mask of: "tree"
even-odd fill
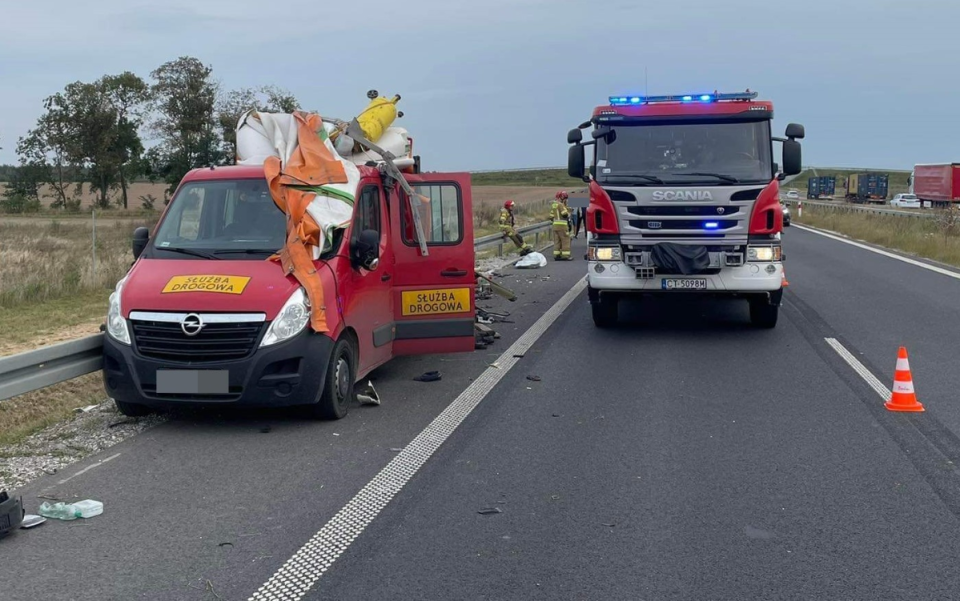
[[[224,158],[216,128],[215,110],[218,87],[211,77],[212,69],[194,57],[181,57],[158,67],[151,75],[155,82],[152,87],[152,96],[158,115],[152,124],[152,129],[161,141],[150,153],[153,174],[161,176],[169,186],[168,191],[173,191],[186,173],[193,168],[224,163]]]
[[[239,120],[243,113],[249,110],[269,112],[290,113],[299,109],[299,102],[290,92],[275,86],[262,86],[258,88],[243,88],[229,92],[218,99],[217,106],[217,120],[223,142],[224,151],[229,160],[237,156],[236,139],[236,128]]]
[[[44,99],[45,112],[38,120],[36,126],[18,141],[17,152],[22,166],[29,166],[36,171],[43,182],[48,184],[53,194],[53,208],[66,208],[69,203],[67,191],[77,171],[68,159],[69,125],[70,117],[66,99],[60,92]]]
[[[99,81],[105,95],[115,114],[115,135],[110,151],[114,155],[113,159],[117,166],[117,176],[119,180],[123,209],[128,208],[128,181],[142,172],[142,161],[143,145],[139,133],[150,97],[150,88],[142,78],[130,72],[125,72],[119,75],[105,76]]]
[[[97,192],[96,205],[101,208],[109,208],[109,191],[117,182],[117,175],[120,167],[121,153],[118,148],[120,143],[116,112],[108,99],[106,88],[102,81],[91,83],[74,82],[68,85],[64,92],[67,110],[70,117],[67,129],[69,136],[67,147],[68,156],[73,163],[82,167],[92,190]]]

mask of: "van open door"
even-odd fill
[[[409,201],[401,188],[397,185],[390,204],[395,261],[394,301],[396,330],[393,350],[395,355],[471,352],[475,347],[474,329],[475,311],[475,262],[473,242],[472,203],[469,173],[431,174],[406,174],[406,178],[415,192],[430,202],[413,201],[413,207],[419,206],[421,224],[428,249],[428,256],[422,256],[418,246]]]

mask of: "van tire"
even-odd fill
[[[145,405],[120,401],[115,399],[114,401],[118,411],[125,416],[130,417],[142,417],[154,413],[153,409]]]
[[[317,403],[308,406],[308,412],[313,419],[326,420],[336,420],[341,419],[347,415],[350,405],[355,399],[355,388],[357,368],[357,354],[349,339],[341,338],[335,344],[331,353],[323,386]]]
[[[779,305],[775,304],[771,304],[765,299],[760,300],[750,300],[750,319],[753,326],[764,329],[771,329],[776,327],[778,319],[779,309]]]

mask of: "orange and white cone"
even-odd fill
[[[917,399],[915,392],[906,349],[900,346],[891,397],[884,406],[889,410],[900,412],[921,412],[926,411]]]
[[[782,275],[782,280],[781,284],[784,288],[789,286],[789,283],[786,278],[785,273],[785,268],[781,267]]]

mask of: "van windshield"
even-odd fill
[[[286,236],[286,217],[272,199],[266,181],[259,179],[198,181],[185,184],[173,199],[172,204],[159,229],[153,244],[154,250],[174,252],[194,251],[194,255],[212,255],[221,258],[263,258],[283,248]]]

